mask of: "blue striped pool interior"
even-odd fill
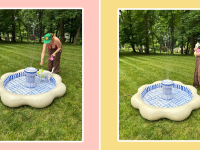
[[[32,88],[28,88],[24,86],[26,81],[26,79],[25,72],[20,72],[9,76],[5,79],[3,85],[7,91],[17,94],[26,95],[33,95],[45,93],[53,89],[56,85],[56,80],[52,77],[51,76],[50,83],[49,82],[47,78],[42,78],[40,84],[39,82],[40,78],[36,75],[35,79],[36,85],[36,87]]]
[[[141,92],[141,97],[144,102],[150,105],[157,107],[167,108],[176,107],[183,105],[189,102],[193,97],[191,90],[186,87],[182,85],[176,84],[173,85],[172,92],[173,96],[172,100],[163,100],[162,97],[162,91],[163,93],[162,85],[160,84],[157,84],[150,86],[144,89],[142,93]]]

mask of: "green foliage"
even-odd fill
[[[12,18],[11,14],[11,10],[2,9],[1,11],[0,9],[0,32],[4,32],[7,33],[11,32]]]
[[[64,32],[69,33],[70,36],[73,37],[75,36],[80,22],[78,19],[82,14],[82,10],[80,9],[20,9],[14,10],[14,21],[12,18],[11,10],[5,9],[0,9],[0,32],[4,33],[10,33],[14,31],[17,37],[29,38],[31,33],[32,35],[34,31],[34,35],[39,38],[44,36],[44,34],[49,33],[54,33],[58,35],[59,36],[60,27],[61,21],[62,19],[64,22]],[[12,28],[12,23],[16,24],[15,25],[15,29]],[[80,37],[82,34],[82,28],[80,31]],[[81,43],[81,41],[78,42]]]
[[[119,42],[121,46],[127,43],[138,46],[140,45],[144,45],[148,42],[145,40],[149,39],[148,44],[150,48],[158,47],[158,43],[162,46],[166,44],[168,48],[173,49],[178,46],[179,47],[187,46],[192,47],[191,43],[195,44],[198,37],[200,37],[200,29],[199,31],[200,25],[199,23],[200,19],[200,10],[128,10],[121,10],[119,17]],[[145,26],[145,22],[144,17],[146,17],[147,23],[147,29]]]

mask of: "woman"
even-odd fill
[[[200,53],[195,53],[196,59],[195,65],[194,80],[193,85],[194,87],[198,87],[200,84]],[[197,41],[199,42],[195,45],[194,51],[196,51],[198,46],[198,43],[200,43],[200,39],[199,37]]]
[[[60,64],[60,60],[62,49],[62,44],[58,38],[54,36],[55,35],[51,33],[47,33],[44,37],[44,41],[43,48],[41,56],[41,60],[40,64],[42,67],[43,63],[46,49],[48,49],[48,71],[50,71],[51,73],[53,66],[54,68],[53,73],[57,73],[59,72]],[[50,59],[51,56],[55,57],[54,58],[54,59],[52,62]]]

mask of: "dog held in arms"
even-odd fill
[[[39,84],[41,81],[41,79],[46,77],[48,80],[50,84],[50,79],[52,75],[54,68],[52,68],[52,72],[41,69],[40,70],[38,69],[37,75],[40,79]]]

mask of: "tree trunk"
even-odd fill
[[[183,54],[183,38],[182,36],[181,47],[181,54]]]
[[[58,30],[56,30],[56,38],[58,34]]]
[[[15,37],[15,25],[14,14],[14,10],[11,10],[12,18],[12,42],[16,42]]]
[[[78,38],[81,26],[81,24],[80,24],[78,29],[74,40],[73,45],[76,45],[77,43]]]
[[[20,20],[19,23],[19,28],[21,41],[22,43],[22,38],[20,26]]]
[[[194,34],[192,32],[191,39],[191,54],[194,55],[195,42],[194,39]]]
[[[155,54],[154,42],[153,37],[153,31],[152,26],[153,22],[152,24],[153,20],[152,22],[152,17],[149,19],[151,19],[150,28],[151,26],[150,30],[151,28],[152,40],[153,48]]]
[[[77,43],[78,38],[80,31],[80,30],[82,26],[82,14],[80,14],[79,19],[80,22],[79,25],[76,35],[74,40],[73,45],[76,45]]]
[[[174,38],[174,20],[175,18],[171,10],[171,18],[172,16],[171,23],[171,54],[173,54]]]
[[[11,40],[9,38],[9,33],[7,33],[7,40],[5,41],[7,41]]]
[[[136,53],[134,46],[134,41],[132,28],[132,24],[131,13],[130,15],[131,11],[132,10],[127,10],[128,17],[130,22],[129,24],[130,30],[130,43],[134,53],[135,51]]]
[[[21,42],[22,42],[22,35],[21,31],[20,26],[21,19],[18,18],[20,18],[19,14],[19,10],[15,10],[17,11],[17,15],[19,24],[19,30]]]
[[[154,43],[153,38],[153,34],[152,36],[152,40],[154,52],[155,53]]]
[[[147,21],[147,17],[145,13],[144,18],[144,20],[146,33],[145,40],[146,38],[146,43],[145,46],[146,44],[146,49],[145,53],[149,53],[149,41],[148,30]]]
[[[64,43],[65,42],[64,37],[64,19],[61,19],[60,24],[60,37],[61,43]]]
[[[131,46],[133,50],[133,52],[137,52],[135,50],[134,44],[132,43],[131,43]]]
[[[140,53],[142,53],[142,52],[143,48],[142,50],[142,45],[140,45]]]
[[[187,47],[186,54],[189,54],[189,50],[188,45],[189,47],[189,42],[187,42]]]
[[[72,44],[74,41],[74,34],[72,37]]]
[[[185,31],[184,32],[184,27],[181,27],[182,40],[181,43],[181,54],[183,54],[183,35]],[[185,55],[186,53],[187,55],[188,49],[188,47],[187,47]],[[182,24],[184,24],[184,19],[182,19]],[[188,43],[188,42],[187,41],[187,43]]]
[[[73,43],[73,34],[74,34],[72,30],[70,33],[70,43]],[[74,24],[74,20],[76,19],[71,19],[71,28],[73,28],[73,26],[72,25]]]
[[[71,33],[70,32],[70,37],[69,41],[71,44],[71,40],[72,38]]]
[[[57,31],[57,37],[60,37],[60,27]]]

